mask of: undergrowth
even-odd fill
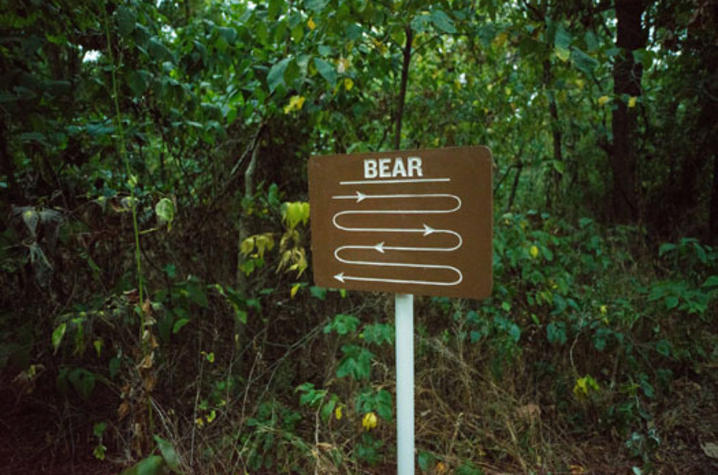
[[[127,473],[170,471],[213,473],[264,472],[373,473],[393,470],[395,461],[393,321],[391,299],[385,294],[342,292],[312,286],[305,254],[308,208],[300,203],[281,203],[273,186],[255,196],[255,214],[265,217],[262,231],[242,244],[249,286],[243,290],[202,270],[201,261],[181,267],[173,257],[187,230],[164,211],[164,224],[149,236],[146,299],[142,302],[132,280],[132,252],[113,256],[109,248],[90,257],[79,245],[78,222],[69,216],[59,224],[57,249],[44,252],[50,267],[19,248],[4,258],[5,285],[12,285],[29,263],[35,282],[56,282],[46,288],[62,288],[62,275],[53,274],[70,255],[85,257],[85,278],[112,282],[101,296],[77,290],[71,305],[35,320],[31,331],[19,319],[20,312],[6,315],[0,335],[5,344],[0,365],[18,372],[12,384],[19,401],[42,391],[42,397],[73,409],[58,415],[58,427],[75,427],[74,432],[57,431],[57,440],[87,438],[95,458],[131,468]],[[418,468],[425,473],[532,472],[631,469],[636,473],[664,466],[672,437],[685,426],[671,406],[692,384],[711,394],[716,382],[709,372],[718,356],[715,326],[718,251],[691,238],[649,249],[638,228],[606,228],[587,218],[574,223],[532,211],[496,216],[494,234],[494,289],[492,298],[481,301],[418,297],[416,301],[416,440]],[[5,241],[34,238],[53,223],[39,215],[36,220],[25,212],[4,235]],[[110,261],[123,268],[113,281],[98,276]],[[128,212],[106,207],[104,213],[128,221]],[[613,454],[608,459],[597,456],[605,450]]]

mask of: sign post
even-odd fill
[[[397,443],[398,475],[414,475],[414,368],[413,295],[407,294],[395,294],[395,340],[396,374],[397,424]]]
[[[312,256],[314,279],[317,286],[368,291],[386,291],[395,293],[397,397],[397,446],[399,475],[414,474],[414,381],[413,294],[481,299],[490,296],[492,285],[492,160],[489,148],[478,146],[310,157],[309,163],[309,194],[311,208]]]

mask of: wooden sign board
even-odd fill
[[[490,296],[492,285],[492,160],[489,148],[478,146],[425,150],[414,150],[311,157],[309,161],[309,193],[311,210],[312,256],[314,279],[317,286],[333,288],[480,299]]]

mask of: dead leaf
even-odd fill
[[[139,369],[150,369],[153,365],[153,359],[154,353],[152,352],[146,355],[145,355],[141,362],[138,366]]]
[[[541,414],[541,409],[537,404],[533,403],[529,403],[525,405],[520,407],[516,411],[518,417],[522,419],[527,420],[530,422],[534,422],[540,418]]]
[[[147,392],[152,392],[152,391],[156,385],[156,378],[150,373],[143,378],[143,383],[144,387]]]
[[[143,314],[149,316],[151,313],[151,302],[149,298],[146,298],[144,302],[141,307]]]
[[[706,455],[711,458],[716,459],[718,459],[718,444],[717,444],[713,442],[708,442],[704,444],[701,444],[701,447]]]
[[[117,412],[118,416],[118,419],[121,420],[128,414],[130,409],[129,402],[127,401],[123,401],[118,408]]]

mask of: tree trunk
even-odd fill
[[[623,95],[638,97],[641,93],[642,64],[634,61],[633,51],[645,47],[647,37],[642,27],[641,18],[646,6],[645,2],[640,0],[616,0],[615,5],[617,24],[617,46],[622,50],[614,66],[614,93],[616,105],[612,117],[613,144],[610,160],[613,176],[612,207],[613,219],[617,222],[631,222],[637,220],[638,214],[636,183],[636,170],[637,160],[635,143],[637,118],[635,110],[628,108]]]
[[[241,251],[241,243],[250,236],[248,220],[244,215],[244,209],[240,205],[240,213],[238,227],[237,256],[236,273],[236,286],[241,295],[248,296],[248,286],[247,277],[242,268],[245,261],[245,257]],[[259,141],[257,140],[252,151],[250,161],[244,173],[244,202],[247,203],[253,198],[254,190],[254,175],[258,158],[259,146]]]
[[[553,160],[557,163],[563,164],[563,157],[561,145],[562,140],[562,136],[559,124],[558,110],[557,106],[556,99],[553,93],[551,64],[549,58],[543,61],[543,77],[544,85],[548,91],[552,91],[549,97],[549,103],[550,125],[552,133],[553,149]],[[549,172],[549,181],[546,193],[546,207],[551,209],[553,198],[557,196],[560,188],[561,175],[557,170],[556,166],[552,165]]]
[[[713,168],[713,182],[710,210],[709,227],[709,242],[714,245],[718,244],[718,153],[714,153]]]
[[[395,134],[394,145],[395,149],[399,149],[401,144],[401,134],[402,122],[408,79],[409,69],[412,50],[413,32],[408,25],[406,28],[406,41],[403,53],[403,62],[401,76],[400,88],[395,121]]]

